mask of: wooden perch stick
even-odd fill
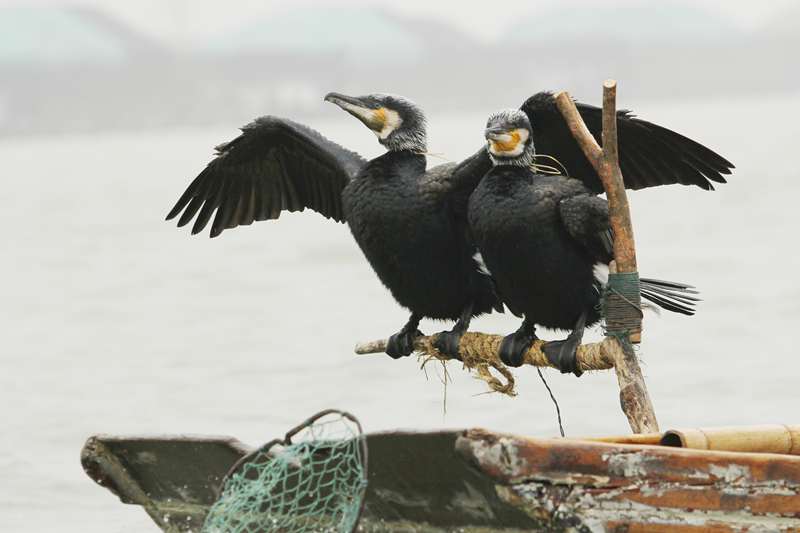
[[[567,92],[561,92],[556,95],[556,103],[571,131],[588,159],[600,177],[608,198],[610,223],[614,234],[614,256],[618,273],[637,272],[637,265],[633,232],[628,201],[618,161],[618,150],[616,120],[616,81],[608,80],[604,83],[603,106],[603,149],[598,145],[583,121],[573,101]],[[632,338],[631,342],[639,342]]]
[[[619,165],[616,120],[616,81],[607,79],[603,86],[603,149],[598,145],[586,126],[569,94],[563,91],[556,95],[556,103],[576,140],[600,177],[608,198],[610,223],[614,236],[614,254],[617,271],[621,273],[637,272],[637,267],[632,225],[627,197]],[[620,403],[634,433],[654,433],[659,430],[654,411],[635,352],[630,350],[622,350],[624,355],[616,362],[615,369],[620,390]],[[629,340],[634,344],[641,341],[641,326],[630,334]]]
[[[477,373],[477,377],[485,381],[494,391],[514,396],[515,381],[512,372],[500,361],[499,349],[503,336],[468,331],[462,337],[459,347],[459,354],[464,365]],[[581,345],[577,352],[577,364],[581,371],[605,370],[615,367],[619,359],[624,357],[624,352],[615,338],[607,337],[600,342]],[[544,341],[536,340],[523,359],[523,364],[541,367],[558,368],[550,362],[542,351]],[[440,353],[433,345],[436,335],[420,337],[415,342],[415,351],[425,356],[439,360],[450,360],[448,356]],[[356,345],[355,350],[357,354],[385,353],[387,340],[379,340]],[[504,382],[491,373],[490,368],[498,372],[506,380]]]

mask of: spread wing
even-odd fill
[[[619,110],[617,114],[620,165],[626,188],[638,189],[667,184],[695,185],[707,190],[714,190],[712,182],[726,183],[725,175],[730,174],[734,166],[723,157],[689,138],[661,126],[636,118],[628,110]],[[529,116],[533,130],[533,140],[537,153],[553,156],[564,166],[570,176],[580,179],[588,188],[597,193],[604,191],[599,177],[572,136],[556,105],[554,96],[549,92],[540,92],[527,99],[520,108]],[[602,109],[591,105],[575,103],[588,129],[601,145],[602,119]],[[541,160],[547,165],[552,161]]]
[[[249,224],[256,220],[277,219],[282,211],[301,211],[308,208],[339,222],[344,221],[340,194],[348,181],[354,177],[366,162],[362,157],[328,140],[314,130],[289,120],[265,115],[242,128],[242,133],[233,140],[216,148],[216,156],[192,182],[166,217],[168,221],[182,212],[178,222],[180,228],[196,217],[192,230],[193,234],[201,232],[215,214],[210,233],[211,238],[219,235],[223,230]]]

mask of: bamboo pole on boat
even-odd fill
[[[582,438],[577,440],[622,444],[659,445],[701,450],[759,453],[770,453],[800,456],[800,426],[794,425],[773,424],[766,425],[719,427],[703,428],[671,429],[663,433],[653,433],[618,436]]]
[[[660,441],[661,445],[681,447],[694,449],[770,453],[800,455],[800,426],[776,425],[759,425],[761,426],[738,427],[698,428],[670,430],[665,433]]]

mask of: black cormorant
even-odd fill
[[[566,372],[577,372],[575,355],[585,327],[600,321],[599,305],[608,265],[613,258],[607,203],[579,180],[559,175],[538,174],[531,170],[535,157],[535,137],[527,115],[520,110],[508,110],[491,115],[486,126],[487,152],[494,165],[471,195],[468,205],[469,227],[474,241],[504,303],[515,315],[525,317],[517,333],[505,337],[499,354],[505,363],[518,367],[535,337],[535,325],[572,331],[566,340],[547,343],[544,349],[549,359]],[[665,309],[691,315],[695,299],[689,286],[642,278],[642,296]]]
[[[389,151],[370,162],[303,125],[273,116],[264,116],[247,125],[236,139],[217,147],[216,156],[191,183],[166,218],[179,217],[178,226],[184,226],[196,217],[191,233],[199,233],[211,222],[211,238],[225,230],[258,220],[277,219],[282,211],[301,211],[308,207],[338,222],[348,222],[354,236],[376,273],[398,302],[413,313],[401,331],[390,338],[387,353],[395,357],[410,354],[421,317],[459,319],[452,331],[439,336],[436,344],[442,352],[456,356],[458,340],[473,316],[502,308],[487,277],[478,271],[472,256],[475,248],[467,235],[467,203],[471,193],[492,165],[484,147],[459,164],[445,164],[426,170],[425,118],[418,107],[403,97],[380,94],[354,98],[332,92],[325,97],[363,122]],[[692,184],[711,190],[711,182],[722,182],[732,165],[710,150],[678,134],[620,111],[618,115],[618,133],[621,145],[620,160],[626,187],[636,189],[670,183]],[[553,157],[593,192],[602,192],[601,182],[567,129],[550,93],[537,93],[521,106],[535,126],[531,136],[542,153]],[[601,109],[578,103],[578,108],[593,135],[599,139],[601,127]]]
[[[459,192],[460,174],[483,175],[471,170],[470,163],[441,165],[426,170],[426,122],[420,108],[405,98],[380,93],[356,98],[332,92],[324,98],[361,120],[388,151],[370,162],[321,136],[318,132],[292,121],[268,116],[243,127],[241,136],[217,148],[217,155],[187,189],[166,218],[171,219],[183,211],[177,225],[184,226],[197,214],[192,233],[201,232],[217,210],[211,229],[212,238],[227,229],[261,220],[278,218],[282,210],[300,211],[307,207],[348,226],[373,269],[400,305],[412,311],[406,326],[390,338],[386,352],[394,357],[411,354],[421,318],[458,320],[452,331],[438,335],[442,351],[457,353],[458,340],[474,315],[503,310],[488,276],[480,271],[474,257],[476,250],[467,237],[465,216],[455,214],[454,201],[458,197],[465,206],[470,190]]]

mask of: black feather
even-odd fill
[[[721,174],[730,174],[733,165],[723,157],[693,140],[671,130],[638,118],[628,111],[619,110],[617,122],[620,150],[620,164],[626,189],[638,189],[672,183],[697,186],[704,189],[713,189],[711,182],[725,183],[725,179]],[[602,184],[597,173],[583,154],[564,121],[555,103],[552,93],[542,92],[534,95],[524,102],[521,108],[529,117],[533,130],[533,140],[538,152],[553,156],[565,166],[571,176],[580,180],[595,193],[603,192]],[[602,109],[590,105],[575,103],[578,110],[592,135],[601,144],[602,120]]]
[[[167,216],[168,221],[183,212],[178,225],[183,226],[196,217],[193,231],[201,231],[214,216],[210,233],[214,237],[229,228],[279,216],[281,210],[299,211],[309,208],[342,222],[341,193],[344,187],[367,162],[359,156],[326,139],[315,131],[291,121],[274,117],[262,117],[243,127],[238,137],[218,147],[217,155],[191,183]]]

